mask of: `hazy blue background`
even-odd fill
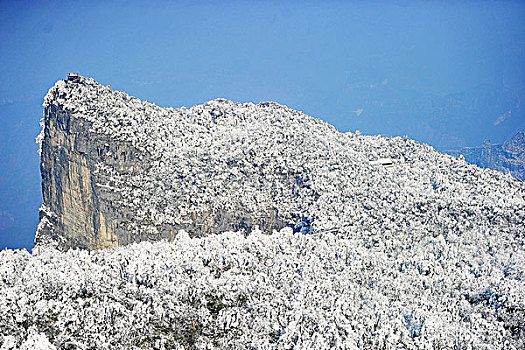
[[[304,2],[241,1],[151,2],[116,1],[111,3],[87,1],[0,1],[0,247],[32,247],[41,199],[39,160],[34,139],[39,131],[42,98],[55,81],[66,77],[67,72],[76,72],[162,106],[189,106],[219,97],[240,101],[274,100],[332,123],[341,131],[361,130],[364,134],[406,135],[441,149],[480,145],[486,138],[497,144],[525,129],[525,114],[520,104],[525,94],[525,1],[374,1]]]

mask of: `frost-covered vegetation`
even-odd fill
[[[354,231],[302,234],[289,228],[268,235],[255,230],[250,234],[230,232],[194,239],[181,230],[174,242],[140,243],[118,248],[96,251],[71,250],[65,253],[49,249],[38,249],[31,255],[24,251],[3,250],[0,254],[0,326],[2,350],[39,342],[49,344],[44,348],[91,349],[98,348],[299,349],[523,349],[525,336],[525,269],[523,247],[512,243],[512,237],[498,236],[497,232],[477,235],[470,233],[446,238],[442,235],[419,237],[406,246],[406,237],[385,234],[372,241]]]
[[[525,345],[525,184],[505,174],[479,168],[411,140],[340,133],[330,125],[276,103],[242,104],[220,99],[187,109],[164,109],[82,78],[80,83],[59,81],[48,93],[44,107],[65,110],[70,116],[88,124],[93,135],[106,135],[110,142],[127,142],[147,158],[146,167],[128,170],[107,160],[131,156],[112,153],[111,144],[101,151],[97,170],[107,182],[94,184],[103,191],[115,193],[115,206],[133,215],[127,225],[130,237],[155,237],[156,226],[181,224],[189,219],[199,223],[190,231],[181,231],[169,241],[136,243],[128,246],[90,252],[73,249],[60,253],[43,237],[32,255],[24,251],[3,250],[0,254],[0,338],[2,349],[44,347],[91,349],[99,348],[300,349],[524,349]],[[239,211],[257,218],[267,210],[289,227],[272,232],[258,228],[255,219],[248,228],[231,221],[237,232],[215,226],[216,235],[203,234],[213,222],[207,217]],[[44,206],[42,215],[56,219],[56,214]]]

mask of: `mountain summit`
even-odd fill
[[[466,230],[479,234],[497,225],[501,233],[523,237],[525,217],[524,185],[508,176],[467,164],[462,160],[438,153],[430,146],[406,139],[341,133],[329,124],[274,102],[240,103],[219,99],[189,108],[162,108],[102,85],[89,78],[74,76],[54,84],[44,99],[44,125],[41,136],[41,165],[43,196],[36,245],[51,244],[63,249],[78,248],[94,249],[128,244],[139,241],[173,240],[181,228],[194,237],[231,230],[248,232],[257,227],[266,233],[289,226],[304,233],[334,230],[341,232],[372,232],[370,244],[388,244],[389,235],[405,235],[412,240],[421,235],[464,234]],[[390,232],[380,240],[377,234]]]

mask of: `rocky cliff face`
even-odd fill
[[[43,200],[36,243],[53,243],[64,248],[78,247],[94,249],[119,245],[119,235],[122,242],[127,243],[122,235],[122,229],[118,224],[123,220],[129,219],[129,211],[119,207],[119,200],[123,200],[118,194],[104,189],[103,185],[110,181],[110,173],[101,168],[105,163],[113,171],[118,171],[125,177],[132,173],[135,167],[141,164],[132,160],[141,153],[126,142],[118,142],[105,135],[98,135],[90,130],[92,123],[81,118],[72,117],[71,112],[63,109],[56,105],[50,105],[45,108],[45,123],[41,153],[41,165]]]
[[[415,232],[438,234],[461,233],[468,229],[482,231],[503,220],[500,231],[523,237],[524,205],[522,184],[500,173],[480,169],[411,140],[357,135],[337,132],[331,125],[276,103],[243,104],[220,99],[190,108],[161,108],[99,84],[92,79],[80,77],[73,80],[59,81],[51,88],[44,101],[44,126],[41,136],[41,163],[43,199],[35,245],[53,245],[63,249],[75,247],[93,249],[123,245],[138,241],[173,240],[179,230],[184,229],[194,237],[231,230],[249,232],[256,227],[267,233],[289,225],[299,232],[351,231],[368,237],[370,245],[382,244],[378,232],[402,235]]]

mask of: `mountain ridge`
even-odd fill
[[[92,249],[146,240],[172,239],[181,228],[196,236],[243,228],[248,232],[257,226],[267,233],[288,226],[309,226],[313,229],[324,230],[355,225],[355,220],[389,226],[369,211],[375,206],[388,213],[392,204],[400,212],[410,213],[419,200],[434,204],[436,199],[444,200],[455,211],[477,206],[462,200],[457,192],[485,194],[483,210],[489,212],[498,205],[498,198],[508,198],[503,204],[507,208],[524,201],[519,194],[524,186],[500,174],[470,166],[465,162],[437,152],[430,146],[406,139],[340,133],[331,125],[273,102],[240,103],[219,99],[189,108],[162,108],[99,84],[92,79],[80,77],[74,81],[58,81],[44,99],[45,115],[42,142],[43,205],[35,244],[48,243],[65,248],[78,247]],[[436,219],[438,224],[421,223],[424,227],[442,232],[449,225]],[[375,165],[373,161],[384,157],[392,161],[393,169]],[[406,223],[418,217],[401,219]],[[484,187],[476,185],[484,180]]]

